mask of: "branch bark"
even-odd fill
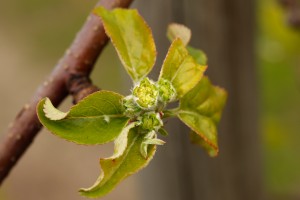
[[[55,106],[58,106],[65,98],[68,94],[72,94],[74,98],[75,103],[85,96],[97,90],[97,88],[90,83],[89,76],[98,57],[108,40],[106,35],[100,18],[91,13],[88,17],[87,20],[71,45],[47,79],[40,85],[29,103],[24,105],[22,109],[11,124],[4,139],[0,142],[0,185],[3,181],[6,178],[10,171],[30,145],[39,131],[42,127],[36,115],[36,106],[40,99],[44,97],[49,97]],[[128,7],[133,0],[102,0],[95,6],[103,6],[108,9],[112,9],[116,7]]]

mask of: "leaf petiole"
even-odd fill
[[[180,110],[179,106],[178,108],[177,108],[166,110],[163,111],[164,114],[163,114],[162,118],[176,117]]]

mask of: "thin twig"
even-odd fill
[[[36,114],[36,106],[39,100],[44,97],[49,97],[55,106],[59,105],[69,93],[74,94],[74,100],[75,102],[89,93],[97,90],[97,88],[91,85],[88,78],[98,57],[108,40],[107,36],[105,34],[102,22],[99,17],[95,16],[94,14],[90,14],[87,19],[81,30],[76,37],[70,48],[66,52],[48,78],[39,86],[30,103],[24,105],[23,109],[19,113],[16,118],[11,124],[4,139],[0,142],[0,185],[16,163],[30,145],[42,126],[40,124]],[[103,6],[109,9],[117,7],[128,7],[133,0],[102,0],[95,6]],[[78,84],[78,81],[82,83],[82,79],[86,83],[84,87],[80,84]]]

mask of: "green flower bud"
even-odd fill
[[[133,89],[133,94],[135,98],[136,103],[142,108],[145,109],[150,109],[156,106],[157,104],[158,95],[158,91],[156,85],[146,77],[140,83],[140,84]]]
[[[177,95],[176,92],[176,91],[171,82],[165,79],[161,79],[158,81],[158,85],[159,97],[160,101],[165,102],[169,102],[175,99]]]
[[[131,118],[136,117],[140,114],[141,110],[141,109],[136,103],[134,100],[134,97],[131,95],[127,96],[123,99],[123,105],[125,109],[125,115]]]
[[[156,131],[163,126],[163,123],[160,117],[159,113],[151,112],[147,112],[149,113],[146,113],[140,117],[141,127],[143,129],[149,131],[155,130]]]

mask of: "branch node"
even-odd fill
[[[93,85],[91,79],[85,74],[72,74],[71,73],[70,78],[67,83],[67,87],[69,91],[69,92],[73,97],[73,103],[75,104],[79,102],[82,99],[90,94],[95,93],[93,92],[99,91],[99,88],[97,86]]]

